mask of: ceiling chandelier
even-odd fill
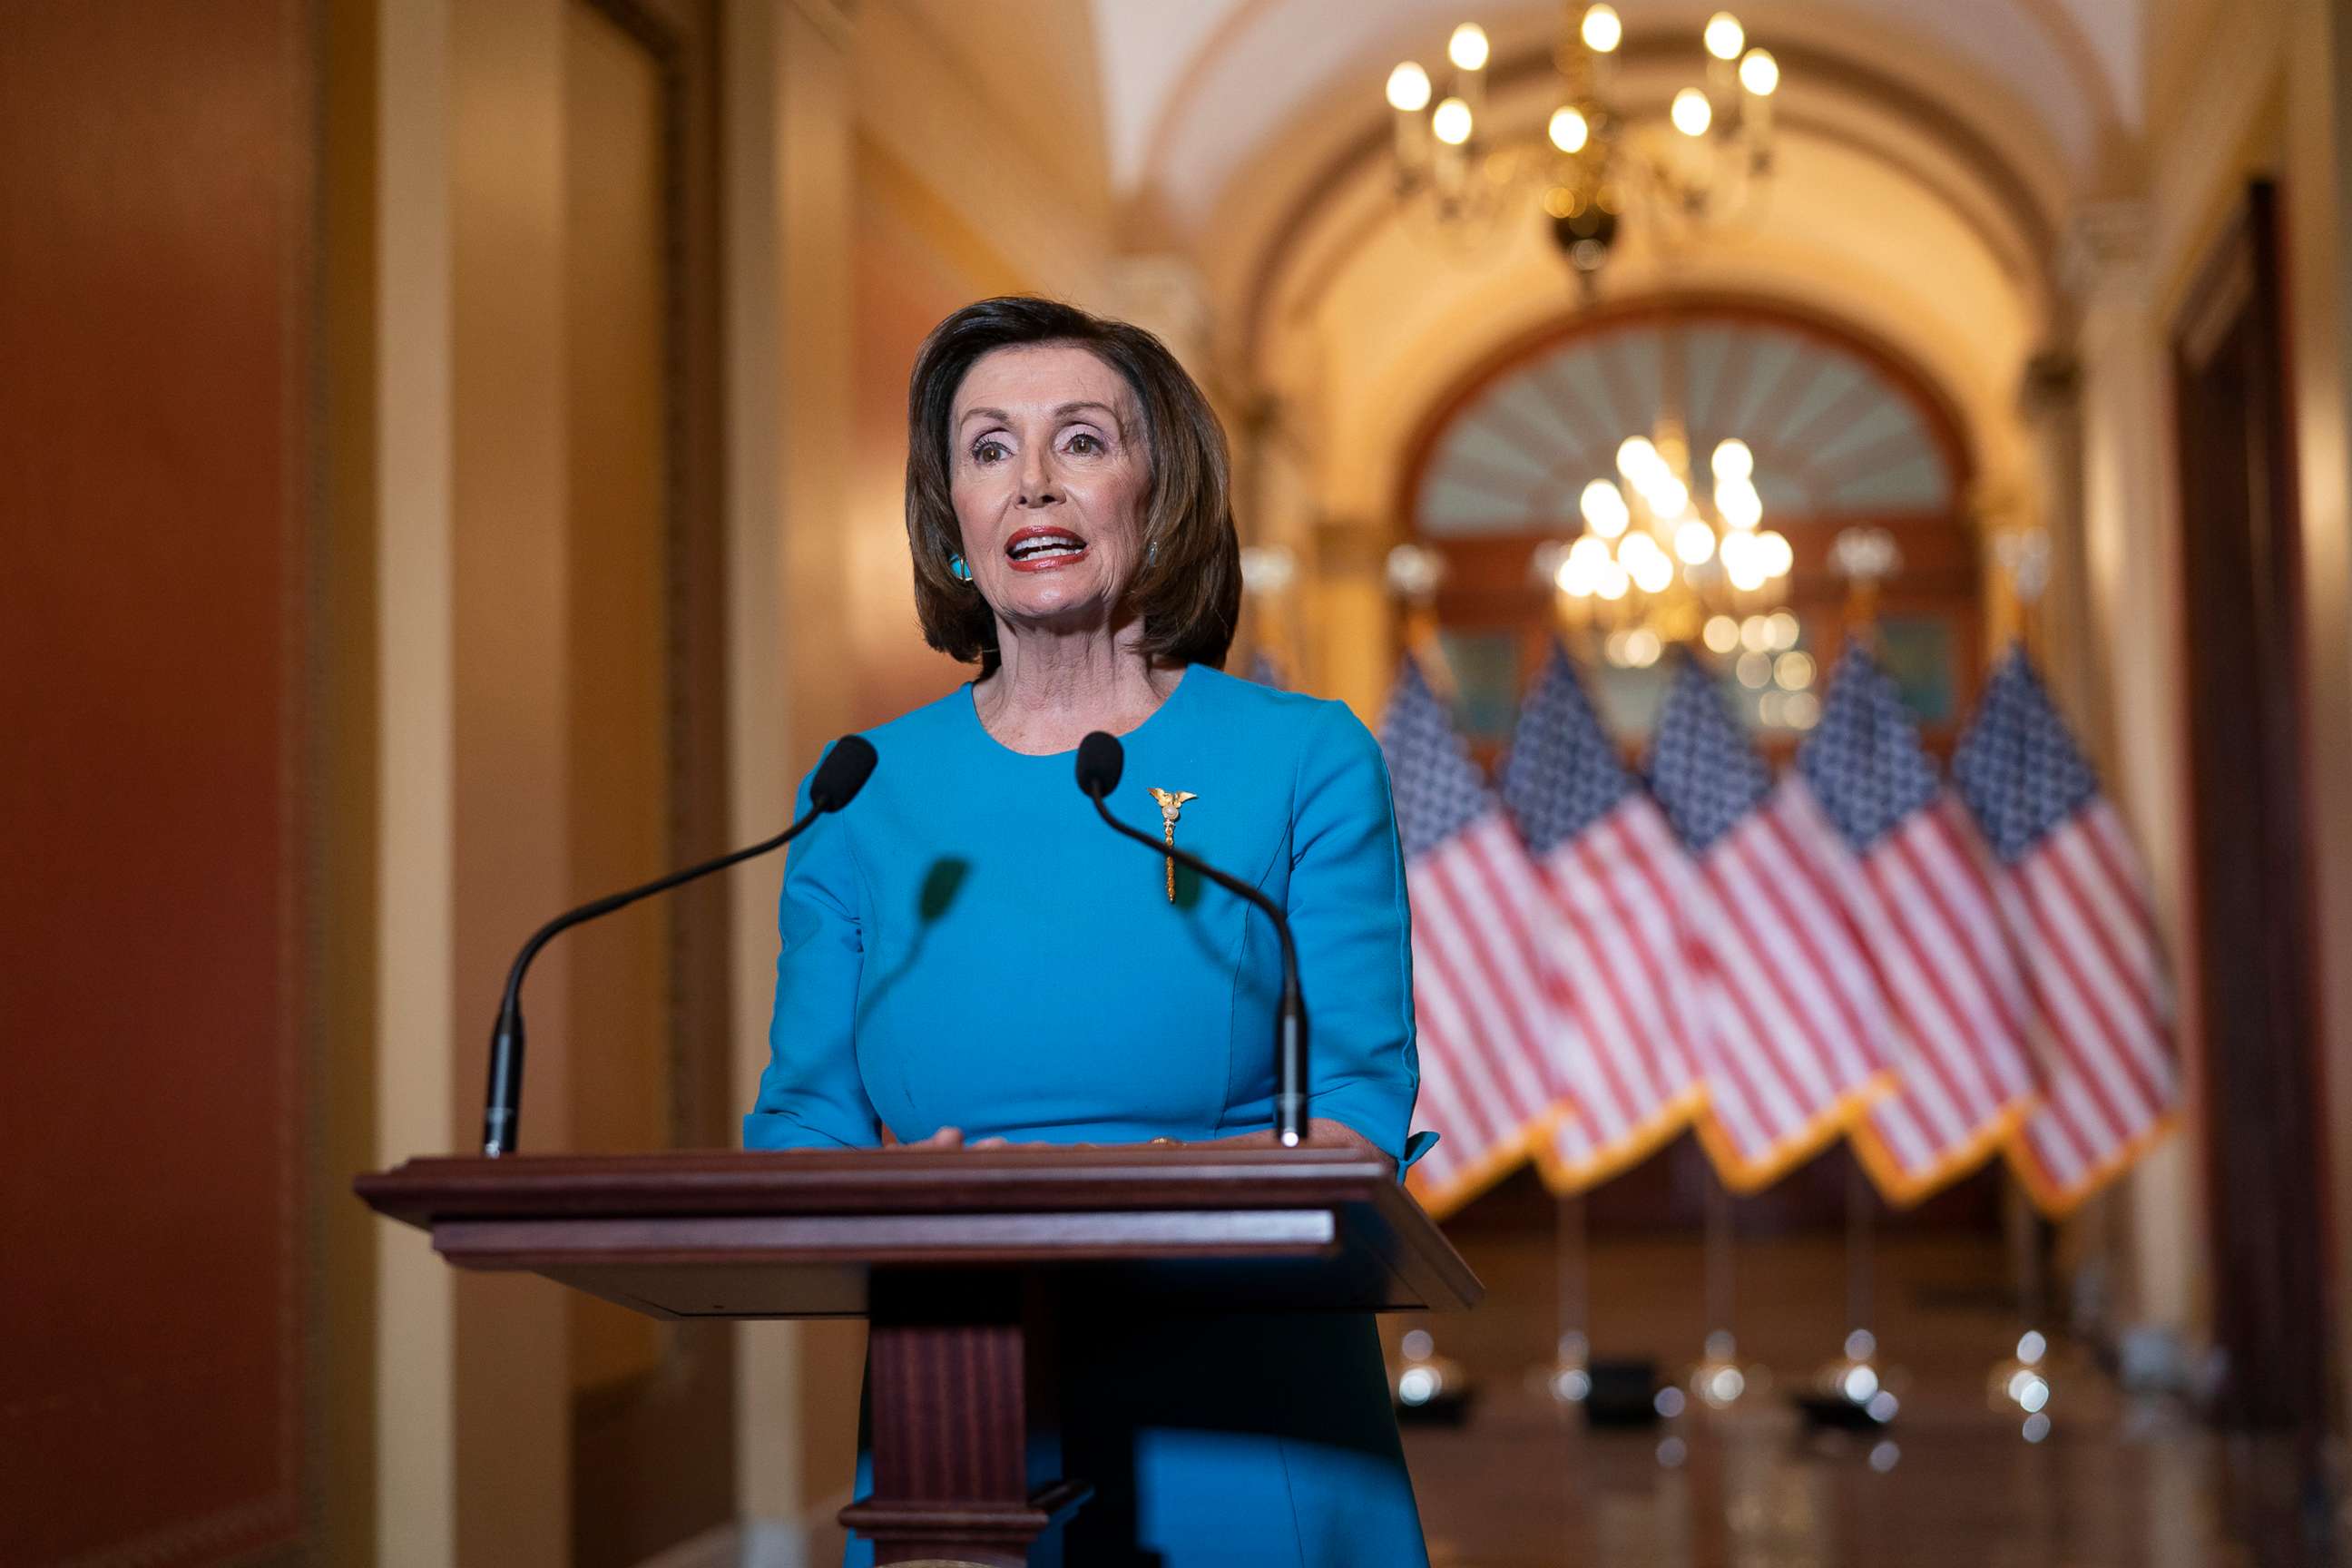
[[[1745,216],[1761,197],[1772,168],[1772,98],[1780,83],[1779,67],[1769,50],[1748,47],[1744,28],[1727,11],[1714,14],[1702,31],[1705,66],[1701,80],[1674,93],[1663,133],[1636,123],[1613,89],[1624,27],[1612,6],[1596,3],[1579,11],[1570,5],[1555,55],[1556,101],[1540,135],[1500,136],[1486,124],[1490,40],[1475,22],[1457,25],[1447,44],[1444,92],[1419,62],[1402,61],[1389,75],[1386,97],[1394,115],[1394,161],[1398,195],[1442,232],[1459,240],[1482,234],[1535,202],[1549,222],[1554,238],[1580,279],[1589,283],[1609,258],[1629,199],[1640,199],[1664,235],[1677,237]]]
[[[1628,437],[1615,452],[1618,479],[1597,478],[1585,484],[1579,500],[1584,531],[1570,542],[1549,542],[1535,552],[1532,569],[1557,590],[1561,618],[1570,630],[1600,637],[1603,656],[1617,665],[1645,668],[1674,645],[1704,639],[1712,647],[1782,603],[1794,562],[1787,537],[1761,525],[1764,510],[1749,447],[1737,437],[1719,441],[1709,457],[1710,483],[1703,499],[1692,485],[1688,444],[1679,421],[1668,416],[1650,434]]]

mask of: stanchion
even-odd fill
[[[2042,1247],[2042,1218],[2020,1183],[2011,1176],[2003,1181],[2005,1221],[2017,1306],[2018,1340],[2011,1354],[1993,1364],[1987,1382],[1990,1405],[2019,1420],[2021,1436],[2030,1444],[2043,1441],[2053,1429],[2049,1407],[2053,1393],[2047,1357],[2049,1342],[2042,1326],[2049,1308]]]
[[[1556,1353],[1549,1382],[1553,1398],[1562,1405],[1583,1405],[1594,1390],[1590,1352],[1588,1226],[1585,1198],[1580,1192],[1559,1194],[1555,1204],[1555,1266],[1557,1314]]]
[[[1850,1163],[1846,1174],[1844,1259],[1847,1330],[1839,1352],[1818,1371],[1810,1388],[1799,1390],[1794,1398],[1806,1420],[1813,1426],[1872,1431],[1888,1425],[1898,1411],[1898,1401],[1879,1367],[1874,1321],[1874,1250],[1876,1198],[1859,1163]],[[1874,1468],[1891,1468],[1891,1451],[1881,1448],[1871,1456]]]
[[[1748,1387],[1748,1376],[1738,1361],[1737,1337],[1732,1326],[1735,1313],[1734,1198],[1719,1175],[1710,1170],[1706,1191],[1703,1272],[1707,1330],[1701,1361],[1694,1367],[1690,1381],[1693,1394],[1711,1408],[1723,1411],[1737,1404]]]
[[[1608,1427],[1648,1426],[1670,1412],[1661,1408],[1657,1363],[1647,1358],[1594,1357],[1591,1337],[1590,1232],[1587,1202],[1582,1192],[1558,1194],[1555,1205],[1555,1258],[1557,1313],[1555,1359],[1545,1373],[1549,1393],[1561,1410],[1579,1409],[1589,1425]]]

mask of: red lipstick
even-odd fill
[[[1087,549],[1086,542],[1072,531],[1051,525],[1031,525],[1016,531],[1007,539],[1004,550],[1011,568],[1020,573],[1043,573],[1064,569],[1085,558]]]

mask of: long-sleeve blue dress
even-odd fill
[[[870,731],[880,765],[851,807],[813,826],[793,848],[784,876],[772,1058],[744,1131],[748,1148],[874,1146],[879,1121],[905,1142],[955,1125],[968,1137],[1055,1142],[1213,1139],[1271,1127],[1279,952],[1275,931],[1239,899],[1179,872],[1171,902],[1162,862],[1103,827],[1074,783],[1073,754],[1018,754],[987,734],[966,688]],[[1097,1488],[1072,1522],[1039,1542],[1032,1561],[1087,1568],[1423,1568],[1427,1560],[1369,1314],[1233,1314],[1216,1319],[1121,1317],[1062,1345],[1065,1469]],[[1343,1122],[1402,1163],[1416,1083],[1406,889],[1387,773],[1375,740],[1343,705],[1284,693],[1194,665],[1147,721],[1123,738],[1128,761],[1110,809],[1159,838],[1163,817],[1150,789],[1183,793],[1175,841],[1262,888],[1291,918],[1313,1030],[1309,1114]],[[853,1541],[847,1563],[869,1563],[870,1548]]]

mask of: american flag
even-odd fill
[[[1442,1213],[1467,1201],[1531,1152],[1561,1112],[1548,1055],[1562,1047],[1567,1027],[1545,983],[1545,925],[1554,918],[1538,874],[1414,659],[1406,658],[1383,720],[1381,742],[1392,782],[1411,904],[1415,1007],[1422,1080],[1417,1120],[1443,1133],[1443,1139],[1412,1170],[1413,1184],[1432,1211]]]
[[[1844,850],[1806,789],[1774,786],[1762,760],[1745,743],[1706,672],[1685,659],[1659,717],[1651,765],[1653,792],[1696,862],[1685,918],[1703,958],[1696,976],[1703,1018],[1695,1047],[1708,1094],[1698,1131],[1728,1186],[1748,1192],[1766,1184],[1843,1131],[1885,1088],[1883,1044],[1889,1031],[1885,1001],[1836,892],[1817,868]]]
[[[1580,1114],[1559,1119],[1538,1158],[1555,1188],[1580,1191],[1635,1163],[1687,1121],[1701,1094],[1689,1052],[1682,931],[1675,890],[1688,878],[1687,858],[1659,808],[1622,763],[1565,653],[1556,645],[1521,710],[1501,781],[1501,795],[1545,876],[1561,919],[1551,927],[1562,1003],[1580,1037],[1575,1048],[1555,1058],[1566,1069],[1561,1088]]]
[[[2167,1129],[2178,1098],[2178,1075],[2168,1030],[2171,1004],[2159,947],[2129,838],[2021,648],[2011,650],[1991,678],[1978,714],[1955,752],[1954,782],[1994,851],[1996,890],[2023,963],[2043,1079],[2043,1099],[2011,1145],[2012,1166],[2044,1211],[2062,1215],[2122,1169]]]
[[[1848,648],[1834,670],[1819,726],[1797,752],[1797,773],[1851,851],[1820,868],[1839,891],[1883,985],[1896,1028],[1897,1082],[1853,1131],[1857,1152],[1883,1193],[1898,1205],[1915,1202],[1990,1157],[2014,1131],[2032,1102],[2035,1083],[2024,1032],[2023,978],[2004,931],[1978,837],[1963,810],[1942,785],[1894,680],[1861,644]]]

